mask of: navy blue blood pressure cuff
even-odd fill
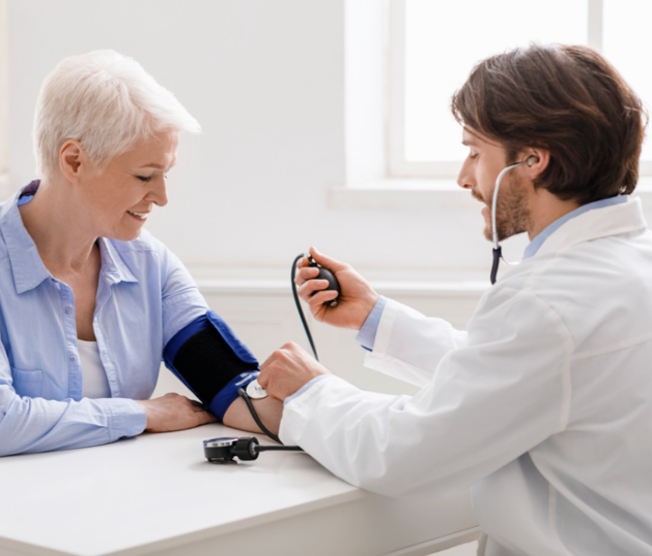
[[[218,419],[222,420],[227,409],[238,396],[237,390],[253,381],[259,374],[259,363],[249,350],[235,335],[231,329],[217,313],[209,310],[204,316],[200,317],[175,334],[165,347],[163,354],[165,364],[198,398]]]

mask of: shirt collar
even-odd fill
[[[15,193],[4,203],[0,212],[0,228],[7,250],[10,261],[14,284],[17,293],[20,294],[36,287],[46,279],[51,278],[51,274],[44,265],[38,253],[37,247],[24,226],[17,204],[21,194],[30,188],[37,187],[39,182],[32,182]]]
[[[552,234],[564,224],[570,220],[582,214],[594,209],[598,209],[624,203],[628,201],[628,196],[624,195],[620,195],[585,204],[559,218],[546,227],[543,231],[538,234],[525,249],[523,258],[526,259],[535,255],[550,235]]]
[[[121,282],[138,282],[138,280],[125,263],[119,253],[112,241],[106,238],[100,237],[98,241],[101,257],[101,271],[112,285]]]
[[[34,242],[24,226],[18,207],[18,202],[22,194],[27,191],[36,191],[41,181],[35,180],[15,193],[5,202],[0,210],[0,228],[8,253],[15,287],[18,294],[34,289],[44,281],[52,276],[43,263]],[[122,259],[112,242],[105,238],[98,238],[101,256],[101,265],[100,274],[105,276],[110,284],[115,284],[121,282],[139,282]]]

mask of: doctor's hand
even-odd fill
[[[289,342],[276,351],[261,365],[258,380],[259,384],[273,397],[282,400],[298,391],[303,386],[315,377],[325,374],[330,374],[329,370],[319,363],[315,359],[299,346],[293,342]]]
[[[329,283],[325,280],[313,280],[320,273],[318,268],[309,266],[308,258],[304,257],[298,261],[295,282],[298,287],[298,294],[309,306],[312,313],[317,320],[334,326],[359,330],[363,325],[380,296],[373,289],[366,280],[349,265],[328,257],[311,247],[310,252],[315,261],[324,267],[332,271],[340,284],[341,292],[338,302],[334,308],[323,304],[337,297],[337,292],[333,290],[326,290]]]
[[[184,396],[173,393],[169,393],[164,396],[148,400],[135,400],[145,411],[147,420],[145,432],[165,432],[189,429],[211,422],[217,421],[216,417],[204,409],[202,404]]]

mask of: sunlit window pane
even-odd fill
[[[461,145],[461,130],[450,114],[449,105],[451,94],[464,83],[473,65],[483,58],[517,46],[525,46],[532,42],[586,44],[587,40],[588,0],[548,0],[544,3],[518,0],[459,0],[445,2],[429,0],[406,0],[405,133],[405,156],[407,161],[450,161],[463,160],[467,152]],[[642,24],[651,22],[650,17],[631,16]],[[630,26],[626,32],[633,34]],[[618,0],[618,6],[625,0]]]
[[[650,24],[652,20],[652,2],[648,0],[603,0],[603,53],[616,67],[634,90],[642,99],[649,111],[652,106],[652,67],[649,62],[652,51],[652,35],[650,31]],[[644,144],[641,159],[646,160],[652,160],[652,142],[648,139]]]

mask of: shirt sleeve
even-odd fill
[[[165,346],[174,335],[190,323],[202,316],[209,310],[208,305],[188,271],[178,257],[161,244],[163,263],[163,275],[164,279],[162,287],[163,322],[163,346]]]
[[[372,351],[373,349],[378,326],[380,322],[387,300],[384,296],[380,296],[378,300],[356,337],[356,339],[361,346],[368,351]]]
[[[134,436],[144,431],[146,424],[146,415],[141,406],[131,399],[114,398],[108,399],[92,399],[84,398],[79,401],[68,399],[61,401],[19,396],[14,389],[11,371],[4,347],[0,343],[0,456],[88,447],[109,443],[124,437]]]
[[[357,486],[382,494],[400,496],[435,489],[439,492],[451,492],[466,488],[505,465],[566,426],[570,401],[570,359],[573,349],[572,339],[558,315],[536,296],[503,288],[472,320],[467,345],[449,351],[441,360],[428,385],[414,396],[391,396],[364,392],[336,377],[319,382],[285,406],[279,435],[284,443],[299,445],[334,474]],[[409,342],[410,332],[418,334],[418,324],[404,331]]]

